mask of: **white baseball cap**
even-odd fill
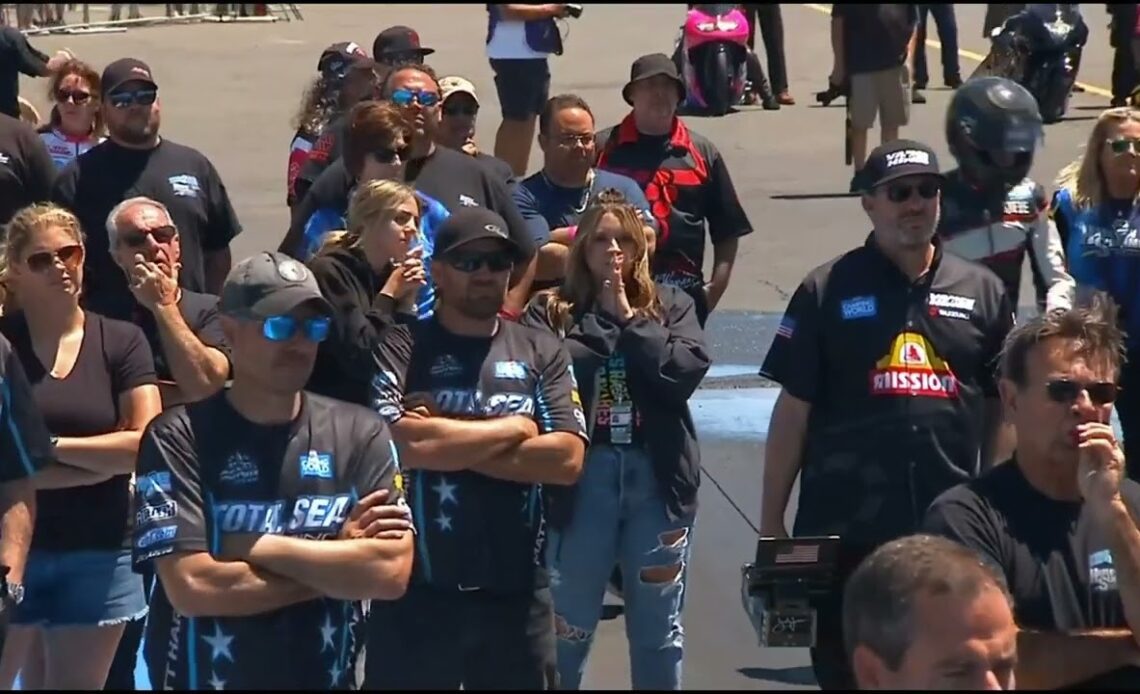
[[[441,92],[441,101],[445,101],[451,96],[457,93],[465,93],[471,96],[477,105],[480,105],[474,85],[467,79],[457,76],[447,76],[439,79],[439,85]]]

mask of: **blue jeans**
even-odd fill
[[[606,585],[615,563],[620,564],[624,578],[625,620],[630,656],[633,689],[672,690],[681,689],[683,646],[682,610],[694,518],[669,520],[651,461],[646,452],[635,447],[590,446],[578,487],[573,519],[567,528],[551,533],[548,554],[556,616],[558,666],[561,689],[578,689],[602,609]]]
[[[28,556],[24,580],[26,593],[23,601],[15,608],[10,624],[48,627],[67,626],[108,626],[142,619],[147,615],[148,607],[141,577],[132,570],[131,550],[53,552],[33,549]]]

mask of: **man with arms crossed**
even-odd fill
[[[927,535],[912,535],[887,543],[864,560],[846,584],[844,603],[844,635],[859,690],[989,690],[1014,688],[1018,630],[1013,618],[1011,600],[1001,576],[972,551],[944,538]]]
[[[1136,520],[1140,505],[1140,484],[1124,478],[1124,457],[1110,422],[1124,346],[1111,299],[1097,293],[1087,306],[1045,314],[1020,325],[1008,338],[1002,355],[1000,389],[1006,413],[1016,430],[1017,446],[1012,458],[971,482],[946,491],[927,511],[926,530],[945,535],[977,551],[1004,575],[1013,597],[1015,613],[1020,627],[1018,681],[1023,688],[1136,689],[1140,684],[1140,651],[1136,629],[1140,626],[1140,534]]]
[[[34,524],[36,494],[32,478],[37,471],[54,460],[50,435],[33,399],[31,388],[19,360],[7,339],[0,336],[0,446],[0,573],[0,600],[0,652],[2,652],[11,608],[23,599],[24,590],[22,582]]]
[[[513,264],[526,258],[509,237],[502,217],[481,207],[457,210],[438,229],[432,279],[438,292],[434,317],[392,329],[377,350],[379,372],[374,389],[377,409],[390,423],[410,474],[409,493],[418,534],[414,576],[404,599],[372,606],[368,629],[368,657],[364,689],[552,689],[557,687],[553,604],[544,559],[546,533],[542,484],[573,485],[582,469],[587,429],[568,353],[555,336],[498,317]]]
[[[136,565],[153,560],[159,579],[151,604],[144,655],[155,689],[196,689],[200,688],[341,690],[353,688],[363,600],[393,600],[403,595],[411,568],[412,536],[403,506],[382,504],[403,500],[396,450],[384,422],[369,409],[301,392],[313,366],[318,342],[327,336],[330,310],[307,268],[283,254],[261,253],[238,264],[226,280],[220,301],[224,328],[233,350],[233,386],[202,401],[167,410],[149,425],[139,452],[134,546]]]

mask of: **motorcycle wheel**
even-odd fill
[[[731,84],[732,73],[729,67],[729,57],[726,50],[721,49],[716,51],[710,58],[707,64],[704,88],[708,108],[713,115],[721,116],[727,114],[732,107]]]

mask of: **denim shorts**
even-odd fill
[[[29,555],[24,579],[25,597],[14,611],[11,624],[33,626],[106,626],[137,620],[146,616],[148,609],[141,576],[133,572],[131,550],[54,552],[32,550]]]

